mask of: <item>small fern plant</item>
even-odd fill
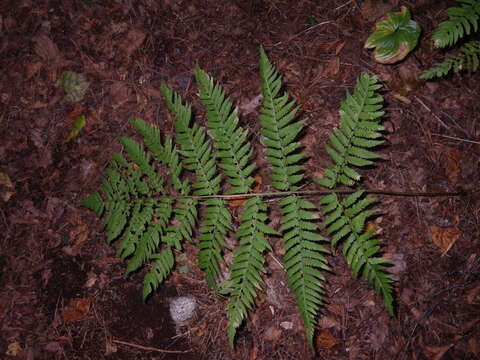
[[[447,11],[449,19],[439,24],[434,31],[432,38],[435,47],[440,48],[452,47],[465,37],[473,34],[478,33],[478,28],[480,13],[480,0],[456,0],[457,2],[462,3],[462,7],[450,7]],[[428,80],[437,77],[443,77],[447,75],[451,72],[457,73],[463,70],[473,72],[477,71],[480,65],[480,41],[473,39],[464,43],[459,49],[452,53],[447,54],[445,60],[437,64],[433,67],[423,72],[420,77]]]
[[[280,228],[276,230],[269,226],[268,207],[261,194],[253,193],[254,179],[252,175],[256,170],[255,154],[247,131],[242,128],[236,111],[221,86],[197,65],[195,73],[201,103],[206,109],[205,127],[192,122],[192,108],[163,82],[161,90],[166,106],[175,118],[175,136],[164,136],[157,127],[137,119],[130,119],[131,124],[141,136],[146,147],[131,139],[119,137],[125,154],[113,154],[100,190],[84,199],[81,203],[102,217],[108,243],[120,238],[117,255],[127,260],[127,275],[147,265],[143,289],[144,300],[166,280],[174,268],[176,254],[181,252],[185,241],[198,241],[198,265],[204,271],[207,284],[213,290],[228,296],[227,315],[228,319],[227,330],[229,341],[233,347],[237,331],[255,305],[255,299],[263,288],[267,253],[273,250],[268,240],[272,237],[282,237],[284,253],[283,262],[289,287],[293,293],[305,327],[308,341],[312,346],[318,311],[325,301],[325,272],[330,270],[326,258],[331,246],[343,242],[342,250],[355,275],[361,275],[379,291],[389,312],[393,313],[393,287],[374,231],[365,229],[365,222],[377,212],[370,207],[377,199],[367,197],[363,189],[344,196],[333,192],[322,198],[318,205],[301,197],[300,184],[305,182],[303,165],[306,156],[298,139],[304,128],[304,121],[297,118],[299,108],[282,88],[281,77],[262,48],[260,54],[260,73],[263,102],[259,114],[261,141],[266,159],[270,166],[270,184],[277,192],[281,214]],[[376,92],[380,86],[374,76],[361,74],[353,93],[342,103],[340,125],[331,136],[327,151],[333,161],[321,179],[315,179],[321,186],[333,190],[342,185],[353,186],[361,178],[354,168],[371,165],[379,156],[370,150],[381,144],[382,97]],[[227,197],[241,193],[249,199],[243,204],[238,224],[234,223]],[[233,235],[239,242],[228,265],[228,279],[221,271],[225,253],[230,251],[224,238]],[[320,235],[318,224],[320,206],[325,216],[324,227],[330,239]]]

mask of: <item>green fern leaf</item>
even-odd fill
[[[360,175],[350,166],[365,166],[373,164],[371,160],[382,157],[366,149],[373,148],[383,143],[383,140],[373,140],[380,138],[383,128],[379,123],[381,116],[385,113],[381,112],[383,98],[375,92],[382,86],[377,84],[377,78],[363,73],[358,80],[356,87],[352,95],[348,94],[346,98],[342,103],[340,109],[341,124],[330,137],[331,147],[327,146],[327,151],[334,162],[325,172],[323,178],[313,180],[326,188],[333,188],[339,183],[350,186],[360,179]]]
[[[314,218],[312,211],[314,205],[306,200],[302,200],[295,195],[291,195],[281,201],[282,213],[282,218],[280,231],[284,234],[285,245],[284,243],[285,255],[283,260],[286,271],[287,282],[294,295],[298,308],[303,319],[308,341],[313,345],[313,334],[316,323],[316,318],[319,307],[323,305],[324,287],[323,283],[325,280],[321,270],[330,270],[324,255],[329,252],[319,243],[328,241],[317,233],[317,226],[310,221]]]
[[[321,271],[329,269],[324,254],[329,252],[320,244],[327,240],[319,235],[317,226],[312,222],[318,218],[313,204],[293,194],[280,201],[282,215],[280,231],[284,237],[284,242],[285,255],[283,259],[289,286],[294,295],[305,326],[308,341],[313,347],[313,336],[318,309],[323,303],[324,288],[322,284],[324,277]],[[260,110],[261,134],[265,137],[262,141],[267,148],[265,152],[268,161],[272,166],[271,178],[273,187],[281,191],[294,191],[298,188],[296,184],[302,180],[304,172],[300,164],[304,157],[304,153],[298,153],[301,144],[295,140],[303,128],[303,122],[294,120],[298,107],[290,100],[287,93],[281,94],[281,77],[268,59],[263,49],[260,49],[260,72],[262,91],[264,101]]]
[[[157,127],[147,123],[140,119],[136,118],[131,118],[129,121],[132,126],[141,134],[145,143],[154,156],[156,160],[162,163],[165,163],[165,156],[163,147],[161,141],[161,136],[160,129]]]
[[[267,57],[262,47],[260,53],[260,72],[263,101],[259,117],[262,128],[260,132],[263,136],[262,142],[267,148],[266,152],[267,160],[272,166],[272,186],[278,190],[282,191],[295,189],[294,185],[301,181],[303,177],[302,168],[296,164],[303,159],[304,155],[295,151],[301,147],[300,143],[294,141],[303,128],[303,121],[293,121],[299,108],[295,106],[295,102],[290,100],[287,92],[280,96],[281,86],[281,77],[276,70]]]
[[[120,137],[119,136],[118,141],[122,144],[132,160],[137,164],[139,168],[149,179],[155,191],[165,194],[163,187],[163,180],[161,176],[157,174],[154,167],[150,163],[150,159],[148,155],[140,144],[133,140],[128,138]]]
[[[215,84],[212,78],[197,66],[195,72],[200,91],[200,100],[207,110],[207,126],[217,151],[216,155],[220,161],[218,165],[223,171],[230,186],[228,193],[236,194],[250,192],[254,181],[250,174],[255,170],[255,163],[248,163],[253,153],[253,148],[247,140],[247,132],[241,129],[237,114],[228,98],[219,84]],[[231,299],[228,306],[228,331],[230,343],[233,347],[236,330],[253,307],[257,289],[261,289],[264,258],[263,251],[270,247],[265,239],[265,234],[276,234],[276,232],[264,223],[267,218],[265,214],[266,206],[259,197],[246,201],[244,212],[240,220],[240,225],[236,235],[240,240],[240,246],[233,254],[233,262],[229,284]]]
[[[158,288],[161,284],[168,276],[172,270],[174,265],[174,256],[172,251],[170,247],[167,247],[159,253],[152,256],[152,260],[155,261],[150,270],[145,276],[144,278],[143,297],[144,301],[154,290]]]
[[[457,73],[464,70],[474,72],[478,70],[480,62],[480,41],[473,40],[466,43],[458,49],[458,52],[447,55],[444,61],[425,71],[420,76],[419,78],[429,80],[438,77],[444,77],[451,72]]]
[[[101,217],[104,211],[105,207],[104,203],[98,192],[95,193],[90,195],[83,199],[80,203],[80,205],[86,207],[91,210],[95,212],[95,214],[99,217]]]
[[[249,199],[245,204],[245,209],[241,219],[241,224],[235,235],[240,239],[240,247],[234,251],[233,264],[230,269],[231,270],[230,283],[231,289],[230,293],[231,297],[227,307],[228,319],[227,331],[231,346],[233,346],[236,331],[254,305],[254,300],[257,295],[257,290],[262,288],[263,281],[260,275],[266,271],[264,265],[265,260],[263,254],[265,250],[271,250],[271,246],[265,238],[265,234],[278,235],[280,234],[265,224],[267,207],[258,197]]]
[[[386,271],[386,267],[380,264],[388,262],[379,256],[380,250],[379,241],[371,238],[375,233],[371,231],[364,232],[364,227],[365,221],[376,213],[375,209],[367,209],[378,200],[375,198],[364,198],[365,191],[359,190],[349,196],[342,201],[337,194],[330,194],[322,198],[320,202],[323,206],[323,213],[327,216],[323,224],[327,231],[331,236],[332,245],[334,246],[340,241],[345,239],[342,250],[347,262],[356,276],[360,276],[373,285],[375,289],[381,293],[383,297],[385,306],[390,313],[393,313],[393,295],[392,280]]]
[[[452,46],[464,37],[478,31],[478,22],[480,15],[480,1],[476,0],[457,0],[457,1],[465,4],[460,7],[450,7],[447,12],[449,19],[439,24],[435,30],[432,38],[436,47],[441,48],[448,46]]]
[[[214,141],[216,149],[218,150],[217,155],[220,160],[219,166],[224,172],[231,187],[228,193],[236,194],[241,193],[248,193],[254,181],[250,174],[256,169],[254,164],[248,164],[250,158],[253,153],[253,149],[247,139],[247,132],[242,130],[238,125],[239,120],[236,112],[219,84],[215,84],[212,78],[197,65],[195,72],[200,91],[200,101],[205,106],[207,113],[207,125],[210,135]]]
[[[161,90],[168,107],[176,117],[175,125],[177,132],[176,141],[180,148],[180,153],[184,158],[184,167],[189,170],[194,171],[196,176],[196,182],[192,185],[195,195],[217,195],[220,190],[221,175],[217,173],[216,159],[204,129],[196,125],[190,127],[191,113],[190,107],[183,104],[180,97],[163,83]],[[223,262],[222,250],[226,245],[224,238],[232,226],[232,219],[224,201],[218,198],[206,200],[205,218],[200,225],[199,245],[200,249],[198,256],[200,268],[205,271],[206,282],[213,289],[220,272],[219,263]]]

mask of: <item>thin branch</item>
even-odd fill
[[[343,194],[352,194],[359,190],[324,190],[322,191],[298,191],[272,192],[252,193],[238,194],[216,195],[194,196],[196,195],[188,196],[183,196],[177,195],[167,196],[170,198],[191,198],[199,200],[203,200],[215,198],[226,199],[230,200],[235,199],[246,199],[256,197],[285,197],[291,195],[310,196],[327,195],[332,193]],[[367,190],[361,189],[368,194],[377,194],[389,196],[416,197],[452,197],[465,195],[465,192],[402,192],[383,190]]]
[[[183,350],[185,351],[179,350],[169,350],[161,349],[153,347],[145,346],[127,342],[119,340],[113,339],[112,338],[112,342],[132,347],[143,350],[164,353],[179,354],[192,352],[192,350]]]
[[[456,137],[445,135],[435,133],[431,134],[433,135],[450,139],[461,141],[469,143],[478,144],[480,144],[480,142]]]

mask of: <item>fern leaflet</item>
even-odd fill
[[[223,171],[231,187],[228,192],[234,194],[250,192],[254,181],[251,175],[255,168],[255,162],[248,163],[253,153],[252,145],[247,141],[247,132],[240,127],[237,114],[228,98],[219,84],[215,84],[212,78],[197,66],[195,73],[200,92],[200,99],[207,111],[207,127],[216,147],[219,160],[219,166]],[[232,347],[237,329],[241,324],[254,303],[254,299],[257,295],[256,290],[262,287],[261,273],[265,271],[263,265],[265,261],[263,252],[271,247],[265,239],[265,233],[276,234],[274,230],[265,225],[267,217],[265,213],[267,207],[260,198],[252,198],[246,202],[238,231],[236,235],[240,240],[240,246],[233,254],[233,263],[229,282],[231,291],[229,303],[227,307],[229,340]]]
[[[480,61],[480,41],[475,40],[471,40],[458,49],[458,52],[454,54],[447,54],[445,60],[431,68],[425,71],[421,74],[420,78],[428,80],[437,77],[443,77],[447,75],[452,71],[457,73],[463,70],[467,70],[471,72],[475,72],[479,69]]]
[[[175,127],[177,131],[176,142],[180,147],[180,153],[184,158],[184,168],[195,172],[197,181],[193,185],[195,195],[217,195],[220,190],[221,175],[217,173],[216,159],[204,129],[195,124],[190,128],[191,111],[190,107],[182,104],[181,98],[163,83],[161,90],[168,108],[176,117]],[[218,198],[206,200],[205,218],[200,225],[199,246],[199,267],[205,271],[206,280],[209,287],[214,288],[220,272],[219,263],[223,263],[222,250],[226,245],[224,238],[232,226],[232,219],[224,201]]]
[[[377,122],[384,113],[379,111],[382,107],[383,98],[374,92],[381,87],[376,82],[376,78],[363,73],[358,80],[353,95],[347,93],[346,99],[341,103],[340,113],[341,120],[340,125],[330,136],[331,147],[327,145],[326,150],[335,163],[324,172],[324,178],[314,180],[324,187],[333,188],[339,183],[350,186],[361,177],[351,166],[367,166],[373,164],[372,160],[381,157],[367,149],[383,144],[383,140],[378,140],[381,136],[380,132],[384,128]]]
[[[439,24],[436,29],[432,37],[435,46],[441,48],[454,45],[462,38],[465,36],[478,31],[478,21],[480,14],[480,0],[458,0],[456,1],[465,4],[460,7],[452,7],[447,10],[447,12],[449,19]]]
[[[282,215],[280,232],[284,235],[284,247],[285,251],[284,262],[288,284],[294,295],[305,326],[308,341],[313,347],[313,336],[317,313],[319,308],[323,303],[324,287],[322,283],[324,279],[321,270],[329,269],[324,254],[329,252],[319,243],[327,241],[317,233],[318,227],[311,221],[317,219],[318,215],[314,212],[315,207],[311,202],[301,199],[296,195],[291,195],[280,201]],[[303,169],[300,163],[304,157],[304,153],[298,152],[301,144],[295,140],[303,127],[303,122],[294,120],[298,107],[294,106],[294,101],[289,99],[288,93],[281,94],[281,77],[267,57],[263,49],[260,49],[260,74],[263,97],[264,101],[261,108],[259,117],[262,125],[261,133],[264,137],[261,142],[266,146],[267,161],[272,165],[271,175],[273,188],[283,191],[294,191],[298,188],[296,184],[303,179]]]
[[[359,79],[352,95],[347,94],[346,100],[342,102],[340,109],[341,122],[339,128],[334,131],[330,138],[331,147],[327,145],[327,151],[334,162],[325,172],[323,178],[314,180],[321,185],[328,188],[333,188],[341,184],[352,186],[361,176],[350,166],[362,167],[374,164],[371,160],[381,157],[367,149],[371,149],[383,143],[380,132],[384,128],[378,123],[383,114],[381,110],[383,98],[375,92],[380,88],[375,77],[363,73]],[[365,221],[377,212],[369,207],[376,202],[376,198],[363,198],[364,192],[360,190],[342,200],[335,193],[324,196],[320,202],[323,207],[323,212],[327,217],[323,224],[327,232],[332,236],[331,240],[334,247],[339,241],[344,240],[343,251],[349,265],[355,275],[360,275],[374,286],[376,290],[382,294],[388,312],[393,313],[393,289],[391,285],[392,281],[383,264],[388,261],[380,257],[379,241],[373,238],[373,232],[365,231]]]

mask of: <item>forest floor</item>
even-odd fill
[[[453,3],[445,1],[287,0],[254,1],[168,0],[3,1],[0,5],[0,358],[51,359],[386,359],[479,359],[480,353],[480,200],[478,189],[480,142],[480,73],[465,73],[437,81],[421,82],[417,76],[443,57],[441,52],[432,48],[430,36],[434,26],[446,18],[444,10]],[[307,128],[301,139],[309,158],[305,165],[307,178],[321,175],[328,159],[324,147],[330,131],[338,124],[340,103],[363,71],[377,75],[383,85],[385,144],[380,150],[385,159],[374,168],[362,171],[364,188],[394,191],[437,192],[464,192],[463,196],[407,197],[380,196],[381,215],[374,222],[381,236],[384,255],[394,265],[389,269],[395,279],[396,313],[392,318],[385,309],[381,297],[365,282],[354,278],[341,256],[328,257],[333,272],[326,274],[328,303],[320,311],[312,350],[306,342],[303,325],[281,268],[282,239],[270,238],[274,251],[268,258],[265,293],[261,293],[255,310],[238,333],[235,350],[230,349],[226,333],[226,300],[212,294],[196,264],[196,246],[186,245],[186,255],[177,259],[183,271],[176,271],[145,304],[141,297],[144,270],[124,278],[125,263],[116,256],[116,248],[106,243],[100,220],[79,201],[97,190],[112,153],[122,151],[117,136],[135,136],[127,120],[134,116],[159,126],[167,134],[174,128],[158,90],[163,80],[192,104],[199,122],[203,119],[193,72],[197,63],[221,84],[238,109],[242,125],[250,130],[252,143],[259,144],[258,103],[260,91],[258,69],[260,45],[283,76],[285,88],[301,107]],[[362,46],[382,14],[406,4],[424,30],[418,50],[399,65],[380,65]],[[168,301],[178,295],[195,297],[197,305],[195,318],[183,327],[176,328],[169,316]],[[54,84],[67,69],[84,75],[90,84],[83,98],[64,102],[65,91]],[[84,114],[87,123],[78,133],[71,133],[77,118]],[[262,182],[262,191],[271,190],[267,181]],[[317,188],[308,181],[305,188]]]

